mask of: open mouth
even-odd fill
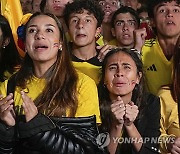
[[[39,46],[35,46],[36,51],[38,49],[47,49],[48,47],[49,46],[41,45],[37,45]]]
[[[85,37],[87,35],[83,34],[77,34],[77,37]]]
[[[130,35],[128,34],[123,34],[123,38],[130,38]]]
[[[174,25],[176,24],[172,21],[167,21],[166,24],[169,25]]]
[[[115,87],[122,87],[126,84],[124,83],[117,83],[116,82]]]

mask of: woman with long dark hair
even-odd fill
[[[161,105],[161,138],[163,142],[161,144],[161,152],[164,153],[180,154],[180,36],[175,47],[174,56],[173,54],[174,59],[173,60],[173,77],[172,81],[173,81],[171,85],[163,86],[159,93]]]
[[[62,154],[71,153],[94,153],[99,151],[94,140],[97,132],[95,119],[89,118],[86,117],[96,115],[97,123],[100,123],[100,119],[99,106],[96,86],[93,80],[81,73],[75,71],[70,60],[70,54],[61,24],[55,16],[51,14],[36,13],[30,17],[30,18],[22,31],[24,33],[25,47],[26,54],[21,69],[8,81],[7,79],[0,87],[0,137],[0,153],[10,153],[15,152],[19,154],[24,153],[45,153],[49,154],[56,153]],[[76,124],[73,118],[65,118],[66,117],[85,117],[85,119],[89,119],[90,124],[88,123],[82,124],[80,119]],[[15,90],[7,95],[7,88],[12,82],[14,78]],[[62,118],[67,121],[69,119],[71,125],[75,124],[71,127],[68,123],[63,125]]]
[[[19,69],[21,61],[21,59],[18,53],[18,51],[15,44],[12,33],[9,23],[5,17],[1,15],[0,16],[0,82],[2,82],[7,79],[15,72]]]
[[[118,48],[116,49],[112,49],[105,57],[102,67],[102,78],[98,88],[99,88],[100,111],[101,111],[102,124],[100,128],[102,132],[108,132],[110,135],[110,144],[108,145],[108,149],[110,153],[124,153],[122,154],[140,153],[144,154],[145,153],[158,153],[158,142],[151,142],[155,139],[157,140],[160,134],[160,129],[159,131],[160,123],[160,105],[159,98],[151,94],[145,93],[144,89],[143,80],[143,70],[142,63],[136,51],[131,49]],[[118,143],[119,140],[123,143]]]

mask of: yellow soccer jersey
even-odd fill
[[[161,138],[166,139],[170,136],[173,136],[180,137],[180,128],[178,116],[178,106],[176,102],[173,99],[171,95],[170,91],[167,86],[166,88],[161,89],[158,94],[160,98],[161,106],[161,118],[160,122],[161,126]],[[165,143],[166,142],[164,142],[160,144],[160,145],[162,152],[167,153],[167,147]]]
[[[97,57],[98,55],[88,60],[82,60],[73,55],[72,56],[72,61],[75,68],[81,72],[85,74],[94,80],[96,84],[98,84],[100,80],[101,76],[101,71],[102,65],[101,61],[100,63]]]
[[[169,84],[172,82],[172,65],[173,57],[169,62],[166,58],[161,48],[157,39],[146,40],[145,44],[142,49],[142,60],[145,74],[145,78],[146,84],[148,91],[156,95],[161,86]]]
[[[79,78],[77,87],[78,95],[78,107],[76,112],[75,117],[82,117],[87,116],[96,115],[97,123],[101,123],[100,117],[99,104],[98,98],[97,89],[95,82],[90,78],[82,73],[78,72],[78,78]],[[40,79],[34,76],[33,77],[28,83],[26,89],[23,89],[27,94],[32,100],[35,100],[43,90],[45,86],[45,81],[44,79]],[[21,89],[18,87],[17,87],[14,94],[14,100],[15,104],[16,112],[23,113],[22,110],[22,100],[20,92],[22,89]],[[5,82],[1,83],[0,88],[0,94],[3,94],[1,95],[6,96],[7,84],[8,79]],[[68,111],[66,112],[67,116],[69,115]]]
[[[8,79],[21,68],[20,67],[19,65],[14,67],[14,72],[12,73],[8,72],[10,71],[5,71],[4,74],[4,81]]]
[[[117,40],[115,39],[112,40],[107,43],[110,45],[118,46]]]
[[[103,46],[104,44],[103,36],[100,34],[96,41],[96,44],[100,46]]]

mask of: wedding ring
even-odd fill
[[[120,103],[119,107],[121,108],[122,106]]]

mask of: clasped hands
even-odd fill
[[[124,104],[124,103],[121,97],[119,96],[118,95],[117,99],[112,102],[111,106],[111,110],[113,114],[117,120],[118,121],[118,125],[122,125],[129,126],[134,122],[139,112],[138,108],[132,101],[127,104]]]
[[[13,95],[11,92],[8,96],[4,97],[2,96],[4,95],[0,95],[0,119],[9,126],[14,126],[16,122],[15,121],[15,116],[16,118],[15,112],[13,107],[14,102]],[[32,99],[28,96],[27,95],[24,91],[21,91],[21,97],[23,102],[22,105],[24,112],[26,120],[26,122],[27,122],[34,118],[38,113],[37,107],[35,105]]]

